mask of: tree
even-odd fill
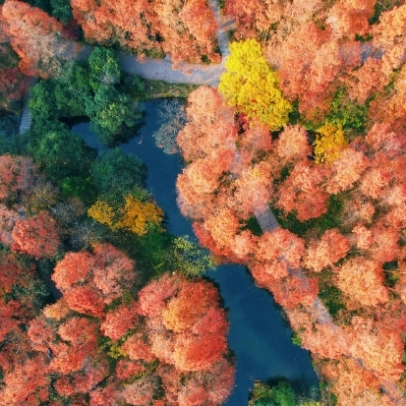
[[[308,247],[306,254],[303,259],[303,263],[305,267],[314,271],[315,272],[320,272],[325,268],[335,263],[346,256],[350,248],[349,240],[342,235],[340,233],[338,229],[330,229],[325,232],[319,241],[311,241]]]
[[[97,133],[100,140],[103,144],[110,147],[116,145],[118,142],[127,140],[130,135],[127,130],[135,125],[136,120],[140,119],[141,115],[137,109],[137,103],[127,94],[118,92],[115,88],[108,84],[101,83],[98,88],[93,99],[87,99],[85,107],[86,114],[91,118],[91,128]]]
[[[247,218],[253,213],[263,210],[271,199],[273,190],[272,175],[272,169],[267,162],[259,162],[259,163],[243,170],[239,177],[236,179],[235,184],[236,189],[233,196],[236,201],[234,205],[239,206],[239,213],[242,218]]]
[[[142,186],[144,182],[146,175],[145,167],[139,159],[130,155],[124,154],[121,149],[117,147],[106,152],[100,154],[92,164],[92,176],[93,182],[102,197],[112,202],[120,201],[121,197],[128,194],[136,186]]]
[[[16,221],[21,219],[21,216],[16,211],[12,209],[8,209],[6,205],[0,203],[0,242],[8,246],[12,245],[13,241],[12,236],[12,231],[15,225]]]
[[[63,62],[71,57],[68,48],[68,43],[61,37],[62,25],[55,19],[51,17],[45,12],[26,3],[14,0],[7,0],[3,7],[3,16],[7,24],[5,29],[10,38],[11,43],[14,49],[21,59],[19,66],[22,72],[29,75],[38,75],[45,78],[61,74]]]
[[[278,156],[280,156],[284,163],[292,161],[298,161],[304,159],[311,154],[311,148],[308,141],[307,137],[307,133],[304,127],[297,125],[289,125],[285,126],[278,139],[276,148]]]
[[[109,337],[112,341],[116,341],[122,337],[128,330],[133,329],[137,326],[138,318],[139,318],[136,303],[129,303],[131,304],[121,306],[117,308],[113,311],[108,312],[104,321],[101,325],[101,331],[103,335]]]
[[[181,65],[181,61],[186,61],[194,63],[200,63],[206,61],[220,62],[219,54],[215,49],[214,37],[215,38],[216,23],[213,12],[209,7],[207,3],[201,0],[189,0],[185,2],[169,0],[160,0],[154,5],[155,19],[160,29],[160,33],[163,38],[162,47],[163,51],[170,54],[175,68]],[[207,59],[202,59],[205,54]]]
[[[248,1],[234,0],[227,0],[225,3],[225,10],[226,14],[234,17],[237,23],[237,31],[235,35],[236,38],[250,38],[254,37],[259,33],[264,36],[269,34],[269,27],[279,22],[283,14],[284,8],[283,9],[284,1],[267,0],[263,1],[255,0]]]
[[[177,336],[174,345],[174,364],[176,368],[185,371],[197,371],[210,368],[211,365],[221,360],[222,357],[227,348],[227,341],[225,335],[220,333],[218,334],[202,335],[198,336],[182,334]]]
[[[323,372],[332,383],[332,392],[341,399],[345,399],[346,404],[366,404],[376,406],[386,404],[383,399],[372,395],[379,391],[379,382],[373,372],[365,368],[362,367],[358,361],[347,357],[343,357],[338,361],[327,363],[323,368]]]
[[[50,4],[52,9],[52,15],[58,19],[63,23],[65,24],[72,20],[73,16],[72,14],[72,10],[70,6],[70,4],[68,4],[62,0],[50,0]]]
[[[60,242],[57,232],[55,222],[47,213],[41,211],[37,216],[28,218],[28,219],[16,221],[12,234],[13,243],[11,247],[13,251],[24,253],[34,257],[35,259],[46,258],[50,258],[54,257],[59,246]]]
[[[14,285],[28,286],[32,278],[36,267],[24,267],[22,263],[17,259],[15,255],[3,253],[0,253],[0,271],[1,291],[7,293],[11,293]]]
[[[188,282],[184,277],[174,276],[170,277],[164,276],[161,281],[152,282],[151,287],[147,285],[139,294],[141,314],[147,314],[151,317],[152,331],[150,332],[151,350],[154,355],[162,361],[174,365],[179,371],[199,371],[208,369],[215,363],[222,359],[227,348],[226,334],[228,326],[224,310],[219,308],[219,297],[218,292],[211,283],[203,280],[198,282]],[[195,306],[198,301],[200,306]],[[155,289],[159,287],[159,292]]]
[[[152,318],[159,316],[164,308],[167,300],[177,292],[181,283],[181,279],[175,277],[171,277],[167,274],[164,274],[161,278],[152,281],[138,293],[140,308],[140,314]]]
[[[124,292],[131,288],[135,278],[134,267],[134,262],[128,258],[125,254],[108,244],[101,244],[94,247],[94,252],[91,254],[85,252],[73,253],[68,253],[56,266],[52,278],[56,285],[63,293],[70,308],[74,309],[80,312],[94,314],[99,316],[103,310],[104,304],[109,304],[114,300],[122,296]]]
[[[256,261],[262,262],[269,265],[270,270],[274,267],[273,278],[278,279],[288,275],[288,270],[298,268],[300,265],[300,260],[304,251],[304,241],[289,231],[284,229],[279,228],[271,232],[266,232],[257,239],[257,247],[253,253],[255,256]],[[281,267],[274,263],[275,262],[279,261],[283,264],[285,269],[282,271]]]
[[[200,86],[199,88],[190,93],[186,109],[187,117],[187,124],[179,133],[176,141],[179,146],[186,161],[191,161],[211,154],[211,152],[219,147],[224,147],[231,148],[237,139],[237,129],[233,124],[233,114],[230,108],[226,106],[220,94],[216,89],[205,86]]]
[[[345,78],[345,80],[350,98],[360,104],[365,103],[368,98],[374,93],[382,91],[386,81],[384,75],[382,75],[382,60],[368,57],[361,67],[350,72],[348,78]]]
[[[356,257],[346,261],[339,269],[337,275],[337,286],[350,297],[350,299],[363,306],[375,306],[381,303],[386,303],[389,299],[389,294],[388,290],[383,284],[384,277],[382,268],[378,262],[373,260],[369,260],[362,257]]]
[[[373,46],[385,53],[382,58],[383,64],[382,71],[385,77],[389,77],[393,70],[398,68],[404,63],[402,44],[406,34],[405,28],[401,21],[405,18],[406,8],[405,4],[383,12],[382,12],[379,18],[379,24],[373,26],[371,31],[373,38]]]
[[[24,404],[28,406],[36,406],[48,399],[49,393],[50,378],[47,374],[48,367],[46,363],[46,356],[37,354],[30,359],[28,358],[24,360],[23,364],[13,370],[6,373],[4,379],[5,388],[0,393],[0,403],[12,406]]]
[[[219,56],[215,49],[214,38],[216,26],[215,20],[212,12],[205,2],[200,0],[189,0],[185,2],[161,0],[154,3],[150,3],[144,0],[138,0],[134,2],[104,0],[99,3],[92,1],[72,0],[73,15],[82,27],[88,41],[109,45],[116,42],[123,48],[130,48],[141,56],[167,53],[171,54],[171,58],[176,64],[182,61],[199,62],[204,54],[210,60],[219,61]]]
[[[296,164],[294,168],[290,173],[287,179],[279,185],[276,207],[283,209],[287,214],[296,210],[298,220],[302,222],[312,218],[316,218],[327,212],[327,205],[328,195],[322,186],[326,173],[326,169],[322,167],[311,164],[306,161],[301,161]]]
[[[338,40],[332,36],[332,31],[327,26],[324,30],[316,24],[312,15],[316,14],[322,3],[317,1],[311,4],[301,5],[295,3],[291,9],[287,8],[286,22],[278,25],[276,32],[268,44],[265,52],[267,60],[274,66],[278,68],[279,81],[281,90],[287,99],[292,102],[298,99],[300,113],[304,113],[308,118],[315,118],[318,122],[328,110],[328,103],[331,93],[330,87],[337,75],[343,67],[344,61],[340,52],[340,45]],[[302,38],[307,38],[304,43]],[[301,6],[301,10],[296,9]],[[351,59],[356,61],[356,57]]]
[[[248,404],[250,406],[261,406],[265,405],[286,406],[292,406],[298,404],[297,400],[297,396],[289,382],[282,379],[280,382],[271,386],[268,385],[259,381],[254,381],[254,387],[251,392],[250,397]]]
[[[156,358],[152,351],[151,347],[146,336],[141,331],[130,336],[124,343],[121,347],[120,350],[132,360],[137,361],[141,360],[147,363],[153,362]]]
[[[348,353],[349,337],[350,339],[349,333],[342,328],[331,323],[322,324],[318,323],[314,326],[306,329],[302,332],[300,332],[300,338],[302,343],[302,347],[305,348],[320,357],[339,360],[344,355]]]
[[[167,328],[176,332],[181,332],[187,329],[191,329],[195,334],[212,333],[218,333],[225,334],[228,326],[226,322],[225,315],[223,311],[216,314],[216,308],[219,304],[219,298],[218,291],[209,283],[202,281],[199,283],[190,283],[184,282],[177,296],[171,299],[162,313],[164,323]],[[198,302],[199,306],[194,305]]]
[[[375,4],[373,0],[359,0],[355,2],[348,0],[340,0],[339,2],[335,3],[329,11],[329,15],[326,21],[332,27],[334,35],[340,38],[347,37],[351,38],[357,35],[363,36],[368,34],[370,28],[369,23],[369,19],[374,13],[374,6]]]
[[[144,0],[129,3],[125,1],[114,2],[112,1],[105,1],[98,3],[93,1],[73,0],[71,4],[73,11],[73,15],[83,29],[87,41],[108,45],[117,40],[123,47],[127,46],[135,50],[151,49],[155,46],[159,47],[153,39],[154,31],[151,39],[148,35],[148,28],[146,23],[150,21],[154,18],[152,7]],[[143,12],[145,13],[146,21],[139,18]],[[123,15],[127,15],[126,19]]]
[[[360,358],[366,368],[372,370],[375,375],[380,379],[384,380],[398,380],[405,369],[402,363],[403,351],[403,345],[400,333],[373,321],[372,319],[355,316],[352,320],[354,331],[354,336],[350,344],[349,349],[350,354],[356,359]]]
[[[346,148],[348,143],[344,136],[344,133],[341,127],[341,125],[337,128],[329,123],[328,122],[317,130],[318,134],[315,142],[314,143],[314,149],[315,159],[317,163],[330,163],[339,157],[342,151]]]
[[[123,390],[118,394],[119,398],[123,399],[128,404],[136,406],[138,405],[140,406],[151,403],[155,391],[156,391],[158,384],[158,380],[148,376],[144,376],[125,386]]]
[[[90,149],[86,147],[81,137],[67,130],[49,132],[43,135],[36,146],[32,151],[34,159],[44,168],[50,178],[55,180],[59,180],[66,177],[84,174],[89,170]]]
[[[331,174],[328,180],[326,189],[328,193],[335,194],[349,189],[353,187],[355,183],[359,180],[362,174],[369,166],[369,159],[360,151],[355,150],[350,146],[342,152],[338,158],[331,163]]]
[[[161,123],[160,127],[153,135],[156,141],[157,146],[161,148],[167,154],[179,153],[179,148],[176,142],[176,138],[178,134],[186,124],[186,110],[182,103],[175,101],[164,101],[162,109],[158,112]]]
[[[264,58],[261,46],[256,40],[251,39],[243,42],[237,42],[230,44],[231,55],[227,59],[225,67],[228,70],[220,77],[219,90],[231,106],[235,106],[239,110],[244,113],[250,118],[256,118],[269,125],[272,130],[277,130],[287,123],[288,119],[288,115],[292,110],[290,103],[284,99],[282,94],[278,87],[279,83],[279,78],[277,73],[273,71]]]
[[[215,266],[213,258],[205,250],[195,243],[192,242],[188,236],[184,236],[180,237],[176,237],[173,242],[170,259],[177,271],[186,276],[198,276],[203,274],[208,270],[213,269]]]
[[[163,214],[162,210],[153,202],[136,199],[133,195],[130,194],[125,197],[124,206],[116,210],[106,202],[98,200],[88,211],[88,215],[103,224],[107,225],[113,230],[126,229],[136,234],[141,235],[145,235],[152,224],[158,225],[162,222]]]
[[[112,49],[101,47],[96,47],[90,55],[88,60],[90,77],[89,80],[91,87],[96,94],[101,84],[109,85],[111,86],[119,83],[121,74],[120,70],[118,57]]]
[[[136,199],[131,195],[127,195],[125,198],[125,202],[124,207],[120,210],[121,214],[121,219],[118,227],[127,229],[139,235],[143,235],[147,233],[149,227],[153,224],[159,225],[162,221],[163,217],[163,211],[153,202],[147,201],[143,201]]]
[[[10,155],[0,155],[0,200],[16,199],[18,192],[26,193],[31,186],[33,181],[32,174],[34,167],[32,160],[30,158],[18,156],[14,157]]]

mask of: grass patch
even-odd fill
[[[164,81],[160,81],[143,79],[145,86],[144,94],[139,96],[138,100],[146,100],[160,98],[187,98],[192,91],[198,88],[198,85],[190,84],[180,84],[168,83]]]

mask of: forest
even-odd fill
[[[257,287],[268,291],[280,307],[294,332],[292,342],[309,352],[320,383],[317,393],[304,393],[286,379],[255,380],[248,406],[397,406],[406,404],[406,152],[406,2],[402,0],[167,0],[1,0],[0,7],[0,406],[54,406],[93,405],[213,406],[225,403],[234,389],[237,359],[226,339],[230,325],[220,290],[204,273],[220,264],[231,263],[245,265]],[[163,125],[153,136],[165,153],[181,155],[184,169],[176,181],[177,202],[183,215],[190,220],[199,243],[168,233],[167,217],[145,185],[148,173],[145,163],[120,149],[136,135],[145,115],[142,101],[162,97],[179,100],[162,111]],[[121,57],[134,54],[134,64],[155,63],[167,70],[166,83],[125,72]],[[85,120],[105,149],[98,152],[71,130],[75,120]],[[191,85],[171,81],[170,72],[181,71],[186,77],[198,70],[203,78]],[[222,68],[217,87],[204,82],[214,66]],[[23,131],[20,116],[28,108],[32,122]]]

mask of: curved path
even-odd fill
[[[170,83],[186,83],[202,85],[207,85],[217,87],[221,75],[224,69],[224,64],[226,59],[229,54],[229,44],[227,31],[234,26],[234,20],[222,16],[220,10],[217,0],[209,0],[209,4],[214,14],[218,27],[216,34],[223,61],[219,64],[208,65],[200,64],[202,65],[184,63],[180,64],[179,70],[173,70],[170,55],[163,59],[144,58],[143,60],[139,60],[136,56],[122,53],[119,54],[120,62],[120,66],[123,71],[131,75],[136,75],[149,80],[161,80]],[[77,57],[80,60],[86,60],[93,49],[93,46],[85,45]]]

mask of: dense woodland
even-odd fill
[[[167,124],[155,136],[168,153],[180,150],[186,166],[177,181],[178,203],[183,214],[192,220],[195,234],[213,256],[184,238],[176,238],[165,231],[164,213],[145,190],[146,172],[142,162],[114,147],[134,136],[143,116],[139,101],[148,97],[144,80],[121,74],[117,51],[136,53],[138,58],[171,56],[175,70],[183,62],[204,64],[217,63],[221,58],[215,33],[217,24],[208,3],[202,0],[122,0],[116,1],[6,0],[0,8],[0,279],[0,405],[220,405],[227,399],[234,382],[234,358],[227,344],[227,315],[216,287],[200,276],[215,263],[232,262],[247,265],[257,285],[268,290],[283,308],[295,333],[292,341],[311,352],[324,395],[305,398],[286,381],[256,383],[251,395],[250,405],[319,405],[368,406],[401,405],[405,404],[406,282],[406,99],[406,4],[401,0],[292,0],[227,0],[221,3],[222,13],[237,21],[229,32],[230,50],[218,88],[202,86],[190,93],[184,112],[166,111]],[[85,116],[108,151],[100,155],[69,130],[68,119]],[[14,113],[18,113],[32,78],[39,78],[30,91],[31,130],[17,135]],[[62,297],[52,298],[42,276],[53,280]],[[272,211],[281,227],[263,227]],[[80,56],[86,42],[95,45],[88,59]]]

